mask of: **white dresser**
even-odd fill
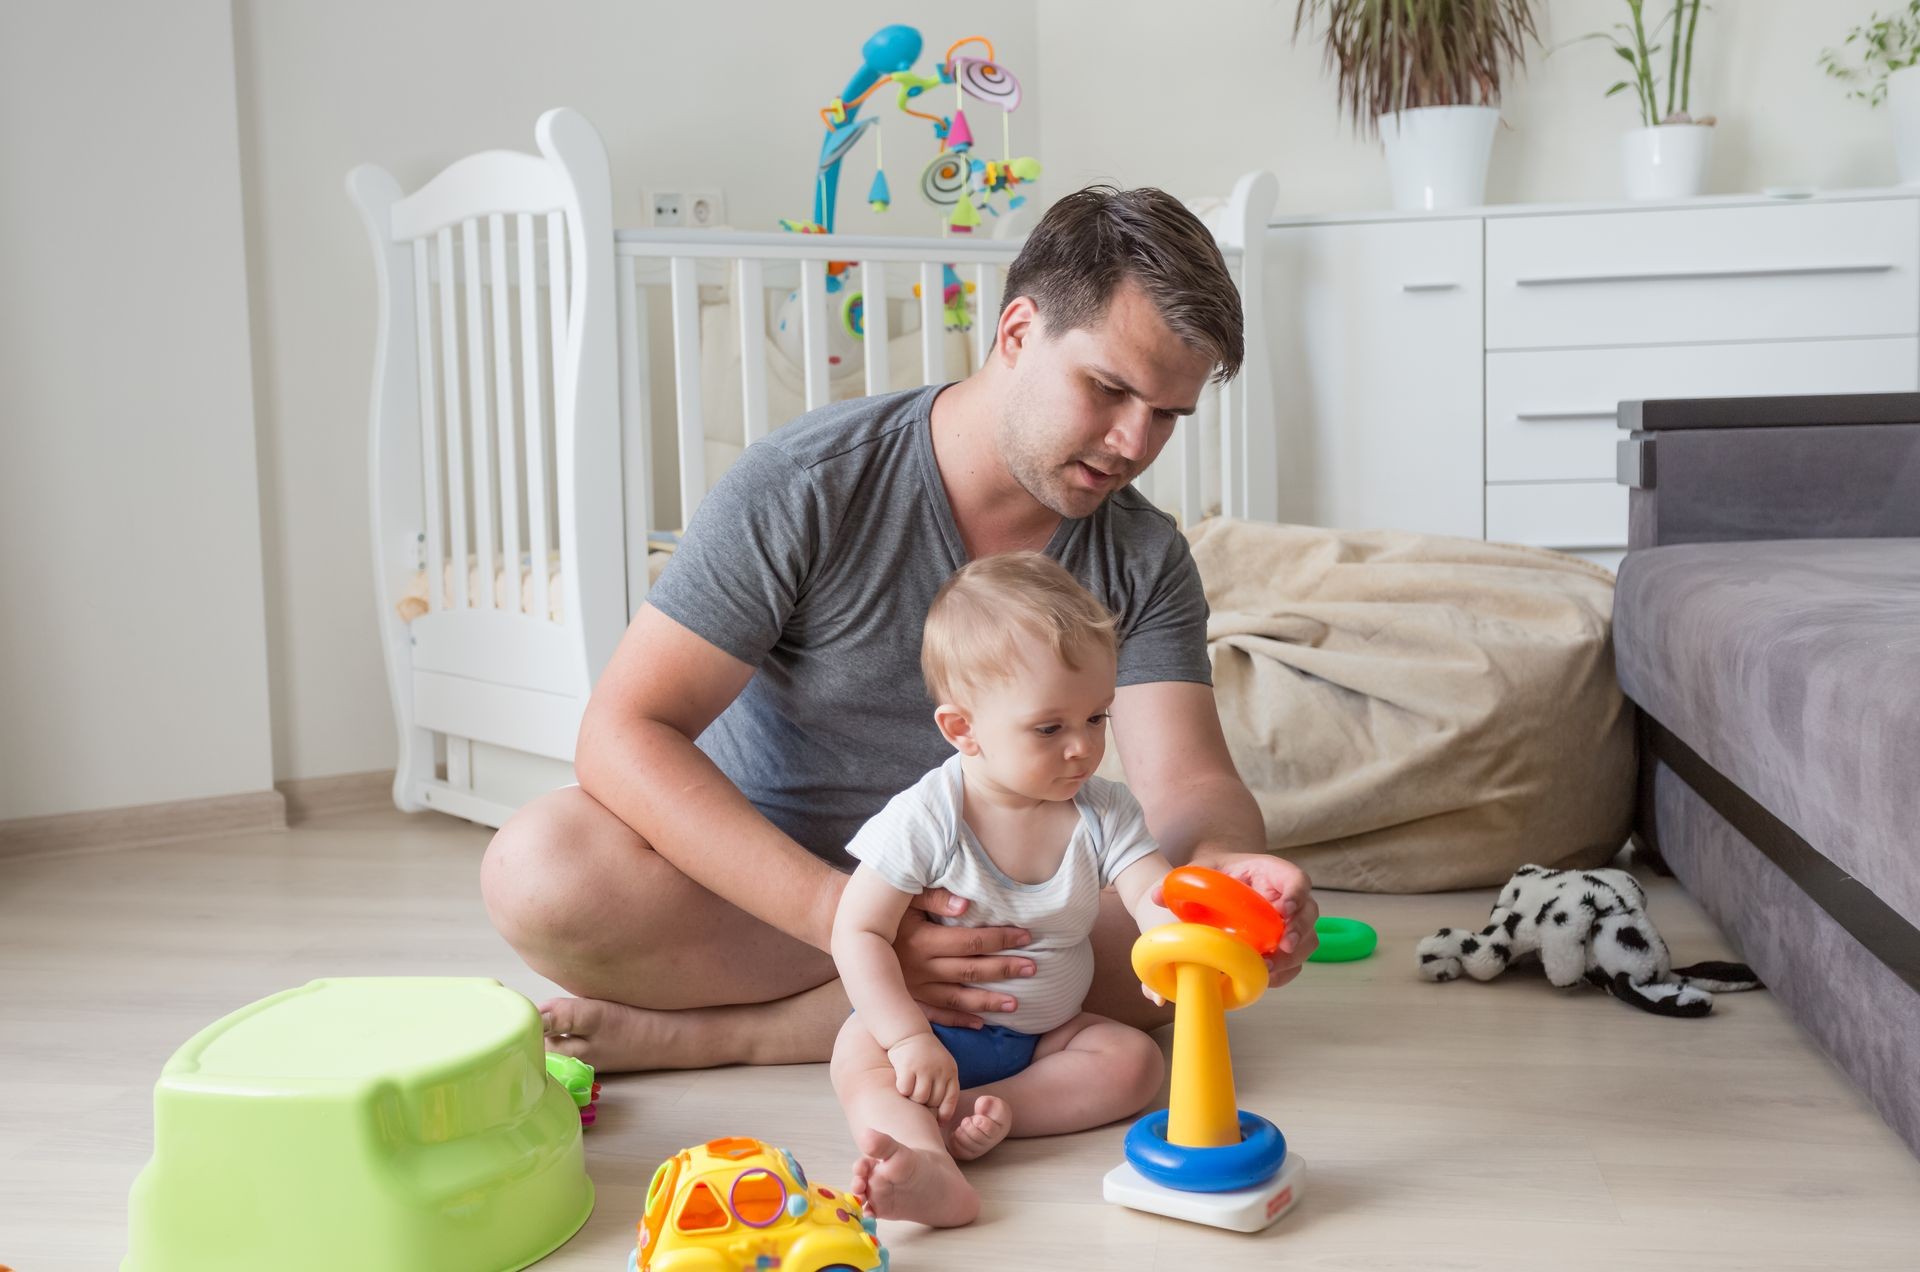
[[[1626,544],[1626,490],[1614,483],[1617,403],[1628,399],[1920,390],[1920,191],[1897,188],[1791,200],[1746,196],[1653,205],[1507,206],[1449,214],[1365,214],[1277,221],[1270,231],[1267,272],[1279,433],[1279,515],[1282,520],[1352,528],[1389,527],[1529,543],[1615,561]]]

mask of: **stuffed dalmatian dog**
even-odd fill
[[[1519,960],[1538,953],[1550,983],[1566,989],[1584,980],[1639,1008],[1662,1015],[1698,1017],[1712,1010],[1712,993],[1750,990],[1761,984],[1746,964],[1712,961],[1674,969],[1666,946],[1645,913],[1645,895],[1637,881],[1626,870],[1549,870],[1528,864],[1520,868],[1502,890],[1485,926],[1476,933],[1446,928],[1418,943],[1420,976],[1436,983],[1457,979],[1463,971],[1478,980],[1491,980]]]

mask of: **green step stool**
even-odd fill
[[[567,1092],[547,1074],[538,1011],[524,996],[485,978],[352,978],[318,980],[253,1003],[204,1029],[170,1058],[155,1089],[154,1154],[131,1190],[127,1272],[514,1272],[564,1245],[592,1213],[593,1188],[585,1172],[578,1110]]]

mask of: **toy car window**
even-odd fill
[[[726,1228],[730,1222],[727,1211],[706,1181],[697,1181],[692,1187],[675,1221],[675,1226],[682,1232],[709,1232]]]
[[[762,1228],[771,1225],[784,1213],[787,1191],[784,1182],[769,1170],[757,1167],[740,1173],[730,1190],[729,1200],[734,1213],[743,1223],[751,1227]]]

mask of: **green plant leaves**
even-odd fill
[[[1909,0],[1906,10],[1886,17],[1875,14],[1870,21],[1849,31],[1838,50],[1830,48],[1822,51],[1817,63],[1830,77],[1850,86],[1847,97],[1878,105],[1886,96],[1886,78],[1894,72],[1920,63],[1920,0]],[[1859,64],[1846,62],[1841,51],[1858,43]]]
[[[1341,107],[1363,133],[1373,133],[1379,115],[1422,106],[1495,104],[1505,72],[1523,65],[1528,44],[1539,47],[1532,0],[1298,0],[1294,38],[1323,20],[1326,63],[1336,76]]]

